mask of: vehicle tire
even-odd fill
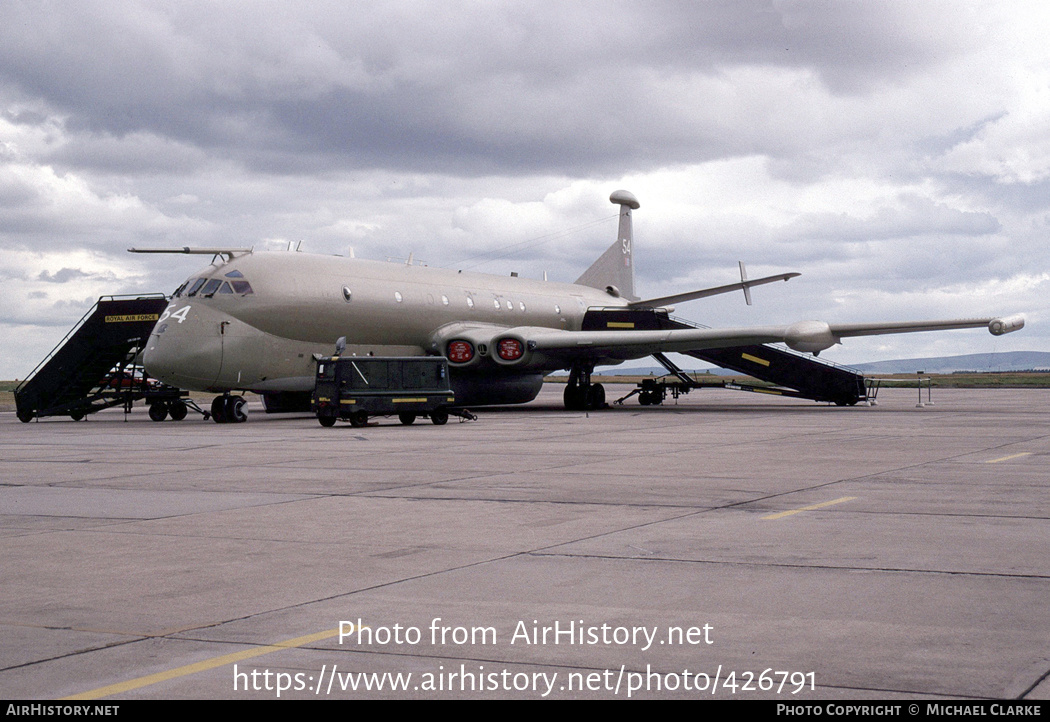
[[[318,414],[317,418],[321,426],[328,428],[332,427],[335,425],[337,418],[335,415],[329,414]]]
[[[214,399],[211,405],[211,416],[213,421],[218,424],[223,424],[227,422],[226,411],[226,397],[220,396]]]
[[[404,412],[405,413],[399,413],[398,416],[401,424],[406,425],[410,425],[414,423],[416,419],[416,414]]]
[[[443,425],[447,423],[449,417],[448,410],[444,408],[438,408],[430,413],[430,419],[434,425]]]
[[[151,420],[155,422],[161,422],[165,420],[169,413],[168,405],[162,401],[158,401],[149,405],[148,413]]]
[[[248,417],[245,410],[246,401],[244,397],[236,396],[227,397],[226,408],[226,418],[229,423],[243,423],[247,421]]]
[[[365,411],[360,410],[352,413],[349,418],[351,426],[355,428],[361,428],[366,426],[368,422],[368,417]]]
[[[169,402],[168,408],[168,412],[172,420],[177,421],[181,421],[187,416],[188,410],[186,403],[180,400]]]

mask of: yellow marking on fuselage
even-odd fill
[[[608,321],[607,324],[607,328],[616,328],[631,329],[635,328],[635,322],[620,322]]]
[[[425,403],[427,400],[426,396],[421,398],[396,398],[392,399],[392,403]]]
[[[1022,457],[1027,456],[1032,454],[1032,452],[1022,452],[986,461],[985,463],[996,463],[1004,461]]]
[[[287,640],[270,645],[256,647],[182,666],[169,670],[139,677],[131,680],[102,687],[62,699],[66,700],[86,700],[97,699],[212,669],[243,660],[260,656],[285,649],[297,648],[307,644],[337,636],[341,632],[336,628]]]
[[[771,389],[755,388],[751,390],[758,393],[763,393],[777,395],[782,395],[781,391]]]
[[[762,517],[763,520],[775,520],[806,511],[814,510],[842,503],[856,499],[858,497],[849,496],[830,501],[820,503],[796,509],[773,514]]]
[[[745,353],[741,353],[743,359],[744,359],[767,367],[771,365],[770,361]]]
[[[356,404],[356,400],[352,399],[341,399],[340,402],[342,404]]]

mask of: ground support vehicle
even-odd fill
[[[411,424],[419,417],[429,418],[435,425],[445,424],[451,414],[470,420],[477,417],[464,410],[454,408],[455,397],[450,387],[447,362],[443,356],[394,357],[330,356],[317,358],[317,371],[312,405],[321,426],[331,427],[338,420],[345,420],[355,427],[364,427],[372,416],[396,415],[404,426]]]

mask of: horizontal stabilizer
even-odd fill
[[[798,271],[770,276],[752,280],[746,280],[736,283],[657,298],[643,300],[630,303],[631,307],[659,307],[731,292],[741,290],[747,291],[750,287],[772,283],[781,280],[785,281],[801,275]]]
[[[134,248],[129,248],[128,251],[133,253],[156,254],[182,254],[209,255],[213,256],[218,255],[226,256],[230,260],[238,256],[252,253],[254,248],[226,248],[216,247],[210,248],[173,247],[169,248],[150,248],[146,249]]]

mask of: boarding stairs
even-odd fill
[[[647,380],[621,401],[638,393],[643,404],[660,403],[669,391],[675,397],[692,389],[713,386],[745,391],[809,399],[849,406],[869,399],[869,388],[863,375],[849,368],[777,345],[761,344],[735,347],[702,349],[681,353],[752,377],[766,383],[762,384],[739,383],[730,381],[702,382],[683,371],[661,353],[653,357],[670,372],[668,378],[661,380]],[[587,310],[582,330],[604,330],[610,328],[644,330],[688,329],[708,327],[670,316],[664,309],[605,308]]]
[[[179,398],[179,390],[149,378],[136,362],[158,318],[168,304],[168,298],[162,294],[131,296],[103,296],[14,391],[18,418],[24,422],[47,416],[67,415],[77,420],[102,409],[123,404],[127,413],[135,400]]]

